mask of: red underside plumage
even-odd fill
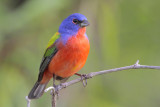
[[[64,78],[69,77],[73,75],[81,69],[84,65],[87,59],[89,52],[90,47],[88,39],[85,35],[86,27],[82,28],[78,31],[77,35],[70,37],[65,45],[64,45],[61,41],[56,44],[58,51],[51,61],[48,67],[44,73],[43,78],[41,82],[42,83],[48,82],[52,77],[54,73],[57,76],[63,77]]]

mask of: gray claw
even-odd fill
[[[81,81],[83,82],[83,86],[86,87],[87,85],[87,79],[86,74],[82,74],[81,77]],[[83,81],[83,79],[84,79],[84,80]]]

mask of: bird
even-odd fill
[[[59,30],[53,35],[49,41],[46,49],[44,54],[39,68],[39,72],[38,79],[28,95],[29,100],[30,99],[37,99],[42,96],[47,84],[50,80],[52,78],[61,82],[62,83],[66,81],[67,79],[75,74],[79,75],[77,72],[84,66],[88,56],[90,48],[90,45],[88,37],[86,33],[86,28],[89,24],[87,18],[83,15],[79,13],[75,13],[70,15],[65,19],[63,20],[59,27]]]

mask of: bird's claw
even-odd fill
[[[80,74],[76,73],[75,75],[77,75],[81,77],[81,81],[82,81],[84,87],[88,86],[87,85],[87,79],[88,79],[86,74]]]
[[[87,75],[86,74],[82,74],[81,77],[81,81],[83,82],[83,86],[86,87],[87,85]]]

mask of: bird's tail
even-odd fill
[[[47,84],[48,84],[48,82],[41,84],[41,83],[37,81],[34,86],[30,92],[28,96],[29,99],[36,99],[40,97],[40,95],[41,97],[43,93]]]

